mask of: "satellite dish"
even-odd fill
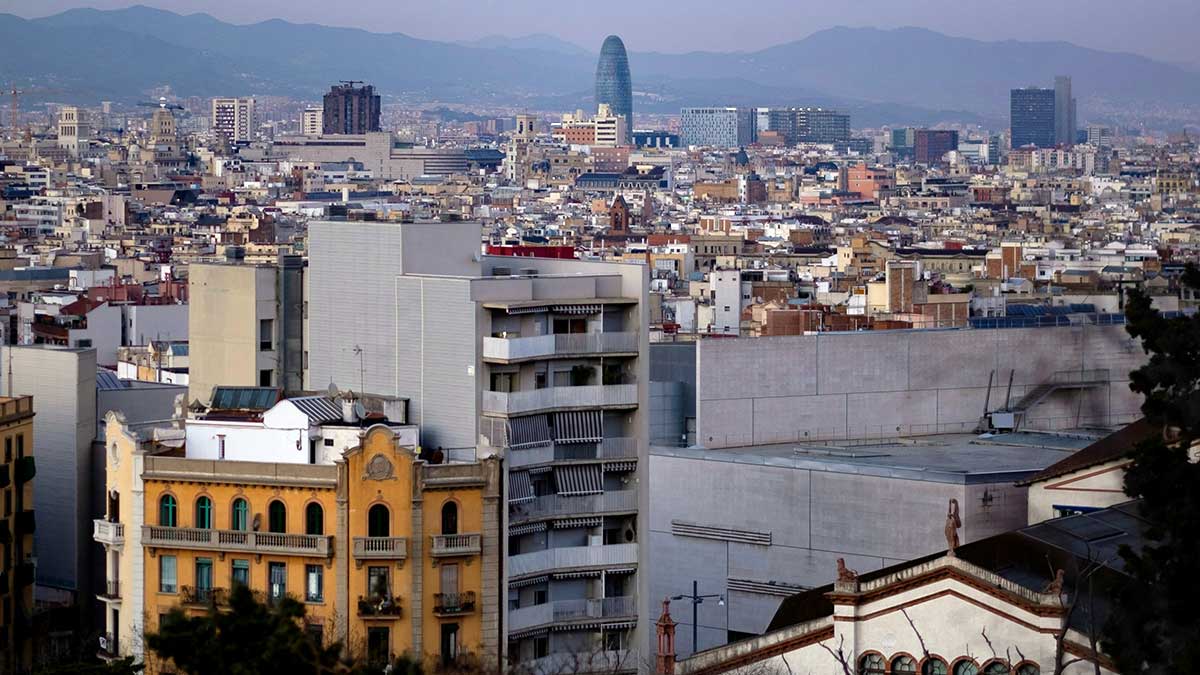
[[[357,418],[361,420],[365,418],[367,410],[361,400],[354,403],[354,412]]]
[[[336,384],[331,381],[327,389],[327,394],[330,399],[339,397],[340,392]]]

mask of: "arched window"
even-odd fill
[[[907,655],[900,655],[893,658],[891,665],[891,671],[894,675],[910,673],[916,674],[917,670],[915,659]]]
[[[994,661],[986,666],[983,671],[983,675],[1010,675],[1011,670],[1007,664],[999,661]]]
[[[458,513],[457,504],[452,501],[448,501],[442,506],[441,519],[441,534],[448,535],[458,534]]]
[[[949,669],[946,663],[937,657],[930,657],[922,666],[922,675],[948,675]]]
[[[372,537],[386,537],[390,536],[390,515],[387,507],[382,504],[376,504],[370,508],[368,515],[368,535]]]
[[[239,531],[244,531],[248,529],[249,523],[249,509],[247,501],[242,498],[236,498],[232,504],[231,517],[231,529]]]
[[[1018,667],[1016,671],[1016,675],[1040,675],[1040,669],[1036,664],[1026,663]]]
[[[964,659],[954,664],[953,671],[953,675],[978,675],[978,666],[970,660]]]
[[[883,656],[876,653],[869,653],[864,655],[859,659],[858,668],[858,675],[882,675],[886,670]]]
[[[306,533],[310,535],[323,535],[324,531],[323,524],[323,509],[319,503],[313,502],[308,504],[305,511]]]
[[[194,527],[201,529],[211,529],[213,521],[213,507],[212,500],[206,496],[202,496],[197,499],[195,506],[195,514]]]
[[[270,503],[268,510],[268,531],[274,533],[285,533],[287,529],[286,522],[286,507],[282,501],[276,500]]]
[[[159,525],[166,527],[177,527],[177,501],[173,495],[167,494],[161,497],[159,508]]]

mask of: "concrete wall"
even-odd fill
[[[188,313],[189,305],[185,304],[175,305],[132,305],[124,307],[125,317],[124,345],[146,345],[153,340],[188,340]]]
[[[189,363],[189,400],[209,401],[215,385],[254,386],[259,385],[259,371],[277,367],[274,351],[263,352],[259,350],[259,318],[276,319],[275,269],[267,266],[224,264],[195,264],[189,268],[189,295],[190,309],[188,313]]]
[[[1139,414],[1140,398],[1128,390],[1128,372],[1145,361],[1143,351],[1121,326],[1076,326],[1047,328],[890,331],[821,334],[812,336],[703,340],[697,345],[697,443],[712,448],[786,441],[802,438],[857,438],[972,430],[987,406],[989,377],[993,377],[989,407],[994,410],[1003,404],[1010,371],[1013,375],[1012,401],[1060,371],[1109,369],[1110,385],[1085,392],[1057,392],[1030,412],[1025,428],[1070,428],[1084,424],[1127,421]]]

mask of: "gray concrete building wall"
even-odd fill
[[[1128,373],[1144,361],[1144,352],[1121,326],[1075,326],[1038,328],[889,331],[820,334],[811,336],[702,340],[697,345],[697,444],[713,448],[814,438],[859,438],[972,430],[988,408],[997,409],[1003,405],[1011,372],[1013,402],[1058,373],[1107,370],[1108,386],[1054,393],[1030,412],[1023,428],[1069,428],[1087,424],[1126,422],[1137,415],[1141,400],[1128,389]]]
[[[7,346],[0,350],[0,360],[4,366],[0,381],[4,381],[3,389],[17,395],[33,395],[35,407],[33,453],[37,460],[35,549],[38,560],[36,581],[39,586],[78,592],[82,600],[90,601],[89,557],[91,546],[91,443],[96,430],[96,352],[92,349],[69,349],[40,345],[21,347]]]

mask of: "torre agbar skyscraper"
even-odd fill
[[[615,115],[624,115],[628,129],[633,129],[631,76],[625,47],[621,39],[615,35],[610,35],[605,40],[601,49],[596,71],[595,88],[595,105],[608,104]]]

